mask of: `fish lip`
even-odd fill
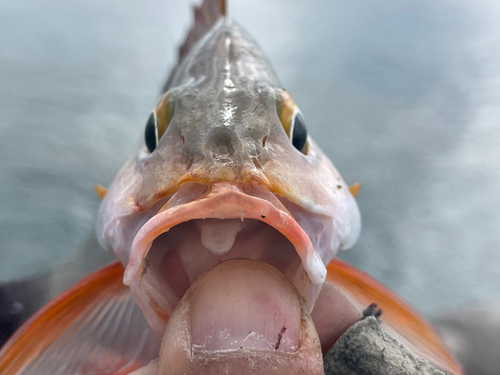
[[[222,219],[255,219],[263,222],[274,228],[286,237],[294,247],[311,282],[311,287],[306,296],[303,296],[310,312],[326,278],[326,267],[313,246],[309,237],[292,215],[267,188],[255,188],[253,196],[249,186],[240,187],[226,182],[220,182],[213,185],[209,194],[188,202],[170,207],[168,202],[151,218],[139,229],[133,241],[131,249],[131,255],[125,271],[124,283],[137,291],[146,265],[146,258],[154,240],[174,226],[195,219],[215,218]]]

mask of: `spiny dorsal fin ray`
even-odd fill
[[[227,8],[226,5],[226,0],[204,0],[201,6],[193,6],[194,22],[188,33],[184,43],[179,48],[177,64],[175,66],[171,71],[168,79],[163,88],[163,92],[167,91],[178,67],[194,45],[203,37],[220,18],[225,16]]]

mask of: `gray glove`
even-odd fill
[[[394,375],[398,374],[417,375],[444,375],[444,373],[418,357],[407,348],[382,330],[378,321],[375,316],[368,316],[355,324],[344,333],[330,350],[324,359],[324,369],[326,375]]]

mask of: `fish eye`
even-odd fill
[[[285,131],[294,147],[299,151],[307,155],[308,147],[307,138],[308,140],[308,134],[304,118],[290,94],[282,89],[280,97],[277,102],[278,115]]]
[[[151,154],[156,148],[158,143],[158,137],[156,117],[155,117],[154,111],[149,117],[146,124],[145,133],[145,142],[148,149]]]
[[[145,142],[150,154],[157,148],[159,142],[164,134],[173,116],[174,106],[171,93],[169,91],[160,99],[154,110],[148,118],[145,129]]]
[[[298,110],[292,120],[291,126],[291,135],[290,135],[292,142],[293,146],[298,150],[304,153],[307,153],[304,151],[307,141],[308,134],[306,128],[304,119],[301,113]]]

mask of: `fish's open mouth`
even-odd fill
[[[184,184],[152,218],[144,224],[135,237],[132,247],[131,257],[123,281],[130,286],[152,327],[161,333],[171,312],[197,277],[208,269],[223,261],[231,259],[251,259],[261,261],[278,269],[295,287],[305,301],[308,308],[312,309],[326,275],[326,269],[307,235],[284,205],[266,188],[259,186],[247,186],[243,189],[225,182],[215,184],[209,189],[205,186],[194,183]]]

